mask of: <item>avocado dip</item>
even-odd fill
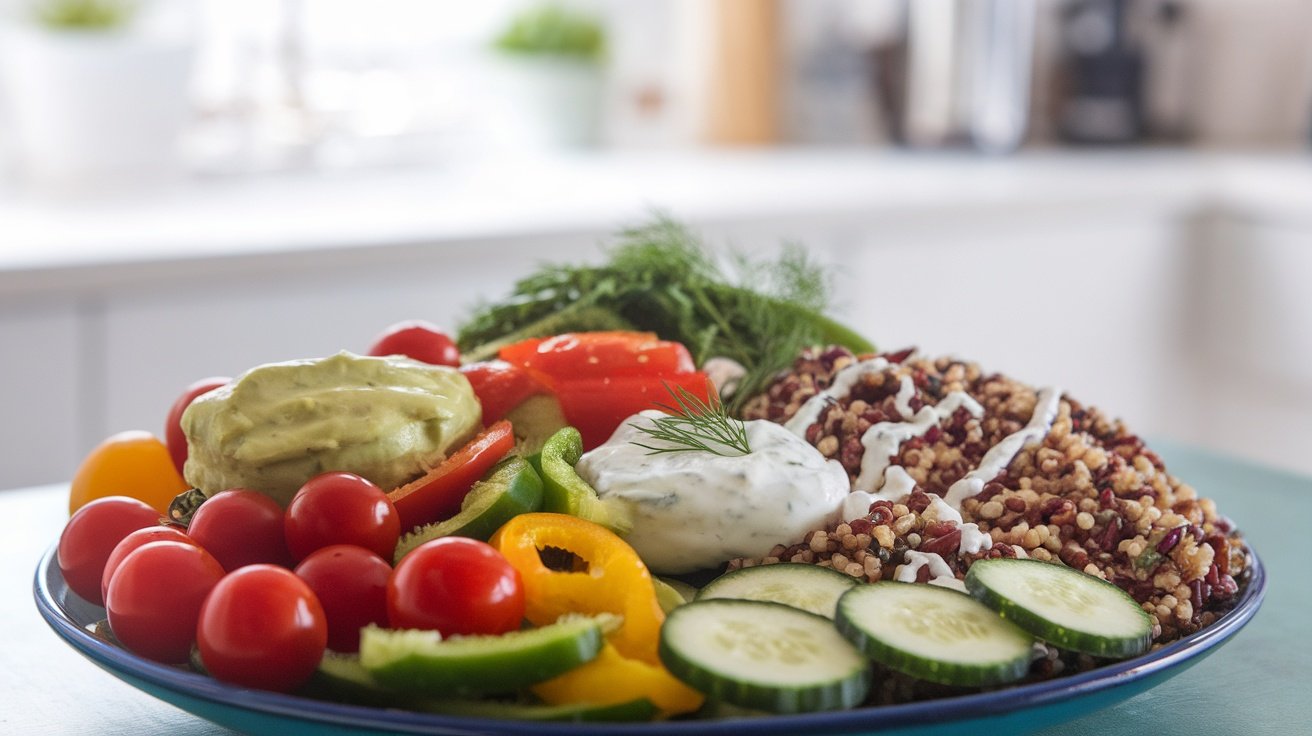
[[[425,473],[470,439],[481,426],[481,407],[467,379],[455,368],[429,365],[398,356],[363,357],[343,352],[331,357],[263,365],[252,369],[230,384],[198,397],[183,414],[182,425],[190,449],[183,476],[207,496],[239,486],[263,492],[285,506],[308,479],[327,471],[350,471],[389,491]]]

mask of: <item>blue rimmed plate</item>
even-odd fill
[[[1239,631],[1256,613],[1266,592],[1266,575],[1257,555],[1252,556],[1251,574],[1236,606],[1208,628],[1144,655],[1076,675],[996,691],[899,705],[794,716],[633,724],[542,723],[435,715],[340,704],[231,686],[202,675],[142,659],[93,635],[90,629],[105,613],[68,591],[51,548],[41,560],[35,576],[34,593],[38,610],[53,630],[71,646],[110,674],[156,697],[203,718],[246,733],[285,736],[386,734],[630,734],[646,736],[689,734],[739,734],[749,728],[754,734],[865,733],[898,736],[980,733],[1023,733],[1070,720],[1137,695],[1196,664]]]

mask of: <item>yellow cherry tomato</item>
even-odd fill
[[[127,496],[143,501],[165,516],[173,497],[187,490],[188,486],[176,469],[166,445],[150,432],[133,430],[119,433],[107,438],[84,459],[71,483],[69,501],[70,515],[92,500],[109,496]]]

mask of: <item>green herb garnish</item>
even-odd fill
[[[636,429],[668,445],[658,447],[634,441],[634,445],[649,450],[648,454],[657,454],[688,451],[704,451],[723,456],[747,455],[751,453],[745,422],[730,416],[714,390],[710,391],[710,401],[704,401],[681,386],[675,387],[664,384],[677,405],[657,404],[669,415],[653,419],[652,426],[631,425]]]
[[[547,265],[517,282],[507,300],[479,308],[458,332],[461,353],[471,360],[494,356],[497,346],[520,339],[591,329],[635,329],[655,332],[660,338],[684,343],[699,366],[713,356],[736,360],[748,370],[732,395],[726,397],[729,413],[737,415],[748,399],[763,390],[776,373],[786,368],[804,347],[837,343],[861,354],[875,350],[869,342],[822,314],[830,302],[828,272],[811,262],[803,247],[787,245],[777,259],[764,260],[731,254],[723,269],[700,239],[684,226],[662,215],[650,223],[621,233],[618,244],[608,251],[608,261],[601,266]]]

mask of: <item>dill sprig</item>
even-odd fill
[[[665,387],[677,405],[657,404],[669,414],[653,419],[651,427],[635,424],[634,428],[656,440],[664,442],[666,446],[655,446],[633,441],[634,445],[648,450],[650,454],[690,451],[704,451],[723,456],[746,455],[752,453],[744,421],[730,417],[715,391],[710,391],[710,400],[704,401],[681,386],[672,387],[666,382]]]

